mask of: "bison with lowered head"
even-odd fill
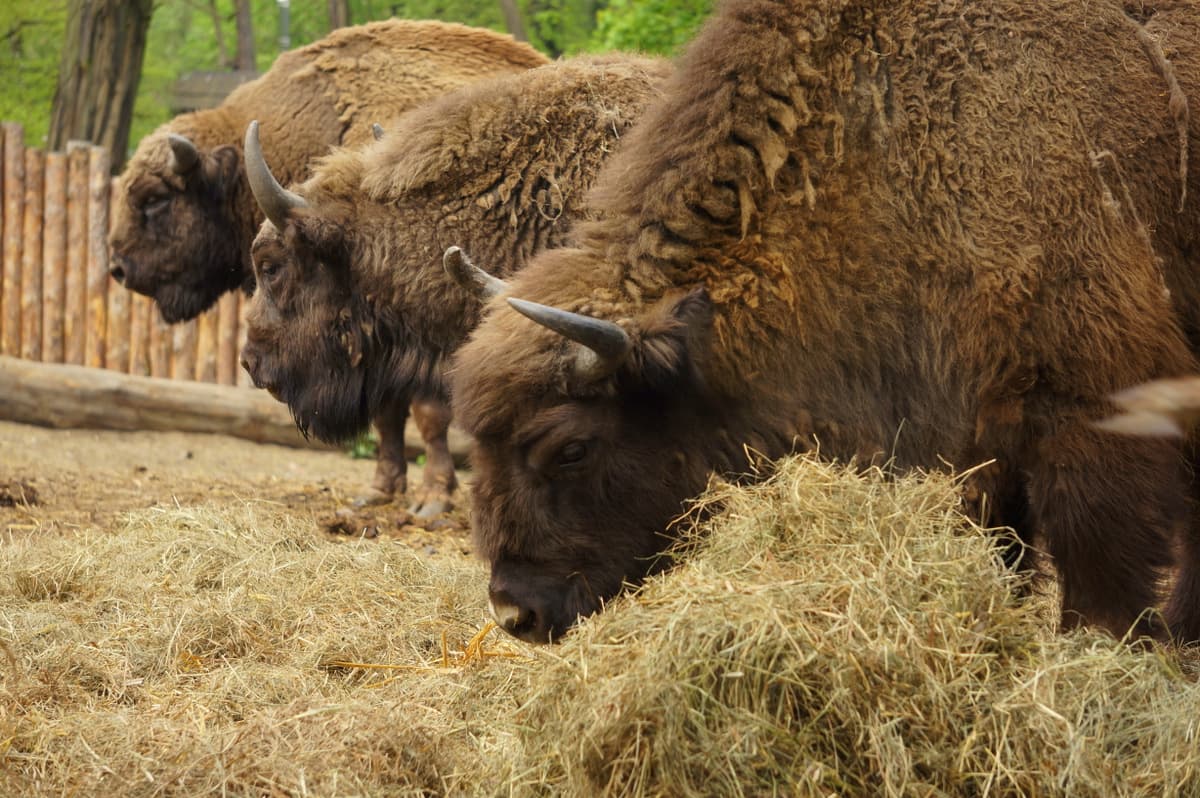
[[[243,362],[256,383],[289,405],[300,427],[327,441],[353,436],[373,420],[385,431],[412,398],[435,403],[444,396],[443,364],[478,320],[480,301],[463,293],[443,269],[442,254],[448,243],[461,243],[507,272],[520,268],[535,252],[560,243],[583,211],[582,194],[667,75],[666,63],[640,58],[609,56],[559,62],[519,74],[483,81],[443,97],[403,116],[377,143],[360,150],[340,150],[320,161],[309,180],[287,191],[273,178],[259,152],[259,130],[252,123],[246,138],[247,166],[254,193],[268,218],[253,244],[256,289],[250,304]],[[456,481],[451,461],[431,454],[426,466],[422,515],[442,510]]]
[[[253,285],[249,248],[263,218],[246,182],[242,143],[247,124],[255,117],[264,119],[269,147],[266,154],[279,177],[289,182],[306,178],[312,161],[337,145],[354,145],[372,140],[372,122],[390,119],[438,95],[484,77],[518,72],[547,63],[546,58],[525,44],[491,31],[440,22],[392,20],[337,30],[321,40],[281,55],[265,75],[236,89],[218,108],[179,115],[142,140],[119,181],[110,243],[112,277],[131,290],[153,297],[164,319],[171,323],[193,318],[214,304],[224,292]],[[392,497],[396,471],[402,469],[405,410],[381,429],[383,452],[368,501],[381,501]],[[433,405],[414,408],[431,456],[448,456],[444,409]]]
[[[1200,639],[1200,565],[1189,505],[1189,466],[1178,441],[1105,435],[1091,424],[1110,409],[1109,393],[1142,380],[1192,371],[1197,363],[1182,327],[1200,304],[1188,287],[1187,237],[1199,228],[1194,184],[1181,216],[1179,93],[1161,44],[1115,2],[1022,2],[1011,0],[728,0],[690,46],[664,90],[599,177],[588,221],[574,235],[577,247],[543,253],[511,281],[506,299],[494,299],[449,373],[455,418],[475,436],[473,514],[477,547],[490,563],[492,613],[509,632],[532,641],[556,638],[619,591],[662,565],[672,523],[714,472],[735,477],[751,473],[750,451],[773,458],[804,448],[838,460],[890,461],[900,469],[993,464],[973,473],[974,487],[987,496],[987,522],[1008,526],[1052,555],[1061,583],[1062,625]],[[1164,625],[1151,611],[1179,534],[1189,540]]]

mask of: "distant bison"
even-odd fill
[[[310,162],[336,145],[354,145],[371,140],[371,123],[389,120],[424,101],[482,77],[520,71],[547,63],[544,57],[526,45],[490,31],[446,23],[393,20],[340,29],[321,40],[281,55],[265,75],[236,89],[218,108],[180,115],[143,139],[120,180],[112,236],[113,276],[131,290],[153,297],[168,323],[192,318],[207,309],[224,293],[251,279],[249,247],[263,217],[254,203],[243,173],[242,138],[250,119],[262,118],[272,145],[266,153],[281,180],[298,181],[307,176]]]
[[[513,634],[532,641],[556,638],[622,588],[662,566],[673,522],[714,472],[742,479],[763,459],[805,449],[842,460],[889,463],[898,469],[976,466],[968,492],[982,497],[981,518],[1043,545],[1058,567],[1063,627],[1092,624],[1123,633],[1200,639],[1200,557],[1188,499],[1191,471],[1179,441],[1105,435],[1090,423],[1110,410],[1109,393],[1142,380],[1191,372],[1200,301],[1193,235],[1200,230],[1194,177],[1183,214],[1187,104],[1171,72],[1169,24],[1152,33],[1114,2],[983,0],[732,0],[724,4],[682,58],[678,71],[598,179],[590,220],[576,232],[577,247],[543,253],[512,280],[507,302],[495,300],[455,361],[450,382],[455,418],[474,436],[473,515],[477,546],[491,564],[490,596],[495,617]],[[1179,534],[1189,541],[1164,626],[1151,611]],[[1020,565],[1024,549],[1016,545],[1005,556]]]
[[[263,118],[269,146],[266,154],[277,174],[288,183],[306,178],[311,161],[337,145],[355,145],[372,140],[372,123],[389,120],[431,98],[483,77],[518,72],[547,63],[545,57],[509,36],[449,23],[393,20],[337,30],[321,40],[281,55],[265,75],[236,89],[218,108],[180,115],[142,140],[119,181],[110,245],[113,277],[131,290],[153,297],[167,323],[196,317],[229,290],[253,285],[249,248],[262,219],[244,175],[242,140],[250,119]],[[393,490],[392,472],[403,465],[403,428],[381,431],[386,456],[380,459],[373,500],[387,499]],[[426,445],[445,450],[444,410],[433,407],[422,424],[436,438]],[[399,465],[387,459],[400,451]]]
[[[257,287],[250,306],[243,362],[257,384],[288,403],[300,427],[325,440],[339,440],[354,435],[374,420],[382,430],[401,427],[411,398],[435,407],[444,397],[443,366],[479,318],[480,301],[461,292],[442,268],[442,252],[450,242],[465,245],[507,274],[520,268],[535,252],[562,243],[583,212],[583,193],[669,73],[665,62],[633,57],[606,56],[574,59],[474,84],[412,111],[387,130],[379,142],[361,150],[341,150],[319,161],[310,180],[287,191],[273,178],[258,152],[258,130],[252,126],[246,138],[247,168],[255,193],[268,218],[253,245]],[[444,510],[456,481],[449,454],[431,450],[417,512],[426,515]],[[402,468],[394,475],[399,486],[406,482]]]

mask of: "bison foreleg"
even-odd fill
[[[993,457],[986,457],[976,452],[963,462],[991,460],[986,464],[974,468],[964,487],[964,508],[969,517],[987,528],[1008,528],[998,534],[999,558],[1007,568],[1024,577],[1032,576],[1037,566],[1033,555],[1034,531],[1030,517],[1028,491],[1024,475],[1005,460]],[[1031,579],[1023,579],[1018,588],[1022,595],[1029,593]]]
[[[379,413],[374,420],[380,439],[375,475],[371,487],[354,501],[357,507],[389,503],[396,494],[404,494],[407,489],[407,462],[405,457],[404,432],[408,414],[408,400],[397,400]]]
[[[1192,522],[1184,532],[1180,547],[1180,561],[1176,580],[1166,610],[1166,616],[1172,635],[1178,642],[1194,644],[1200,643],[1200,443],[1192,439],[1190,443],[1192,467]]]
[[[1062,626],[1067,629],[1082,625],[1101,626],[1120,638],[1132,632],[1136,636],[1165,637],[1165,628],[1154,610],[1158,603],[1160,582],[1172,562],[1171,542],[1188,520],[1186,471],[1182,466],[1179,445],[1175,441],[1106,435],[1088,426],[1082,419],[1057,422],[1055,431],[1038,440],[1029,470],[1030,511],[1056,567],[1061,587]]]
[[[451,497],[457,484],[453,460],[449,450],[447,434],[451,418],[450,409],[444,402],[436,399],[422,399],[412,402],[413,416],[426,447],[426,461],[423,472],[422,489],[408,510],[418,517],[425,518],[434,517],[453,508]]]

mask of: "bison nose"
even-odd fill
[[[489,601],[489,608],[493,617],[498,625],[513,636],[529,642],[546,643],[551,639],[551,626],[547,612],[533,607],[520,605],[507,590],[490,590]]]
[[[126,263],[124,259],[118,256],[114,256],[112,261],[113,265],[110,269],[110,274],[115,281],[119,284],[124,284],[126,276]]]
[[[251,376],[253,380],[255,373],[255,368],[257,364],[257,357],[248,351],[244,350],[243,351],[240,362],[241,367]]]
[[[261,372],[261,359],[252,346],[248,344],[243,347],[240,363],[242,367],[251,378],[252,382],[256,388],[263,389],[272,390],[273,386],[266,380]]]

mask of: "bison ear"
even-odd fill
[[[630,357],[622,371],[642,385],[653,390],[667,391],[678,385],[679,381],[695,376],[694,356],[698,343],[710,330],[712,318],[711,302],[705,288],[699,287],[685,294],[669,297],[660,302],[637,321],[636,343]]]
[[[206,182],[213,185],[217,185],[227,190],[231,190],[241,176],[241,158],[237,149],[229,145],[216,148],[209,156],[204,159],[204,174]]]

